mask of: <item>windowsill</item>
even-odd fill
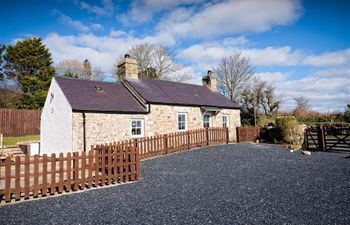
[[[143,138],[145,136],[143,135],[131,135],[131,138]]]
[[[180,130],[178,128],[178,132],[183,132],[188,131],[188,129]]]

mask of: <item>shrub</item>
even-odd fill
[[[257,124],[257,125],[262,127],[267,126],[273,126],[275,121],[275,117],[266,115],[261,115],[258,117]]]
[[[303,143],[304,132],[305,126],[303,125],[299,125],[297,119],[293,116],[285,116],[283,117],[277,117],[276,120],[276,127],[278,135],[282,141],[289,144],[298,145]]]

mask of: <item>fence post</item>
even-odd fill
[[[187,149],[190,149],[190,131],[187,131]]]
[[[308,133],[307,129],[307,127],[304,131],[304,143],[303,144],[305,149],[308,150],[309,149],[308,140],[307,131]]]
[[[205,128],[206,130],[206,145],[209,145],[209,128]]]
[[[73,171],[74,187],[74,191],[77,191],[79,186],[78,180],[79,178],[79,158],[78,158],[79,156],[78,152],[73,152],[73,169],[74,173]]]
[[[164,134],[163,137],[164,141],[165,155],[169,154],[168,153],[168,141],[167,134]]]
[[[240,127],[238,127],[236,129],[237,141],[239,144],[240,140]]]
[[[318,140],[319,150],[323,151],[325,150],[324,143],[324,130],[322,125],[318,125],[320,126],[317,126],[317,132]]]
[[[229,131],[228,127],[225,128],[226,140],[226,144],[230,143],[229,142]]]

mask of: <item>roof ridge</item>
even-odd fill
[[[118,82],[114,82],[102,81],[94,80],[90,80],[79,78],[75,78],[65,77],[60,75],[57,75],[53,77],[56,78],[69,80],[73,80],[87,82],[105,83],[108,84],[119,84]]]
[[[174,83],[184,85],[186,85],[198,87],[204,87],[205,89],[205,86],[201,85],[187,83],[179,82],[168,80],[153,79],[147,78],[140,78],[136,79],[131,79],[133,80],[144,80],[148,81],[147,80],[159,82]],[[129,80],[130,80],[130,79],[126,79]]]

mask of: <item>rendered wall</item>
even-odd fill
[[[40,155],[45,154],[57,153],[64,152],[68,152],[72,150],[72,110],[70,105],[68,101],[54,78],[52,80],[41,116],[40,144]]]

